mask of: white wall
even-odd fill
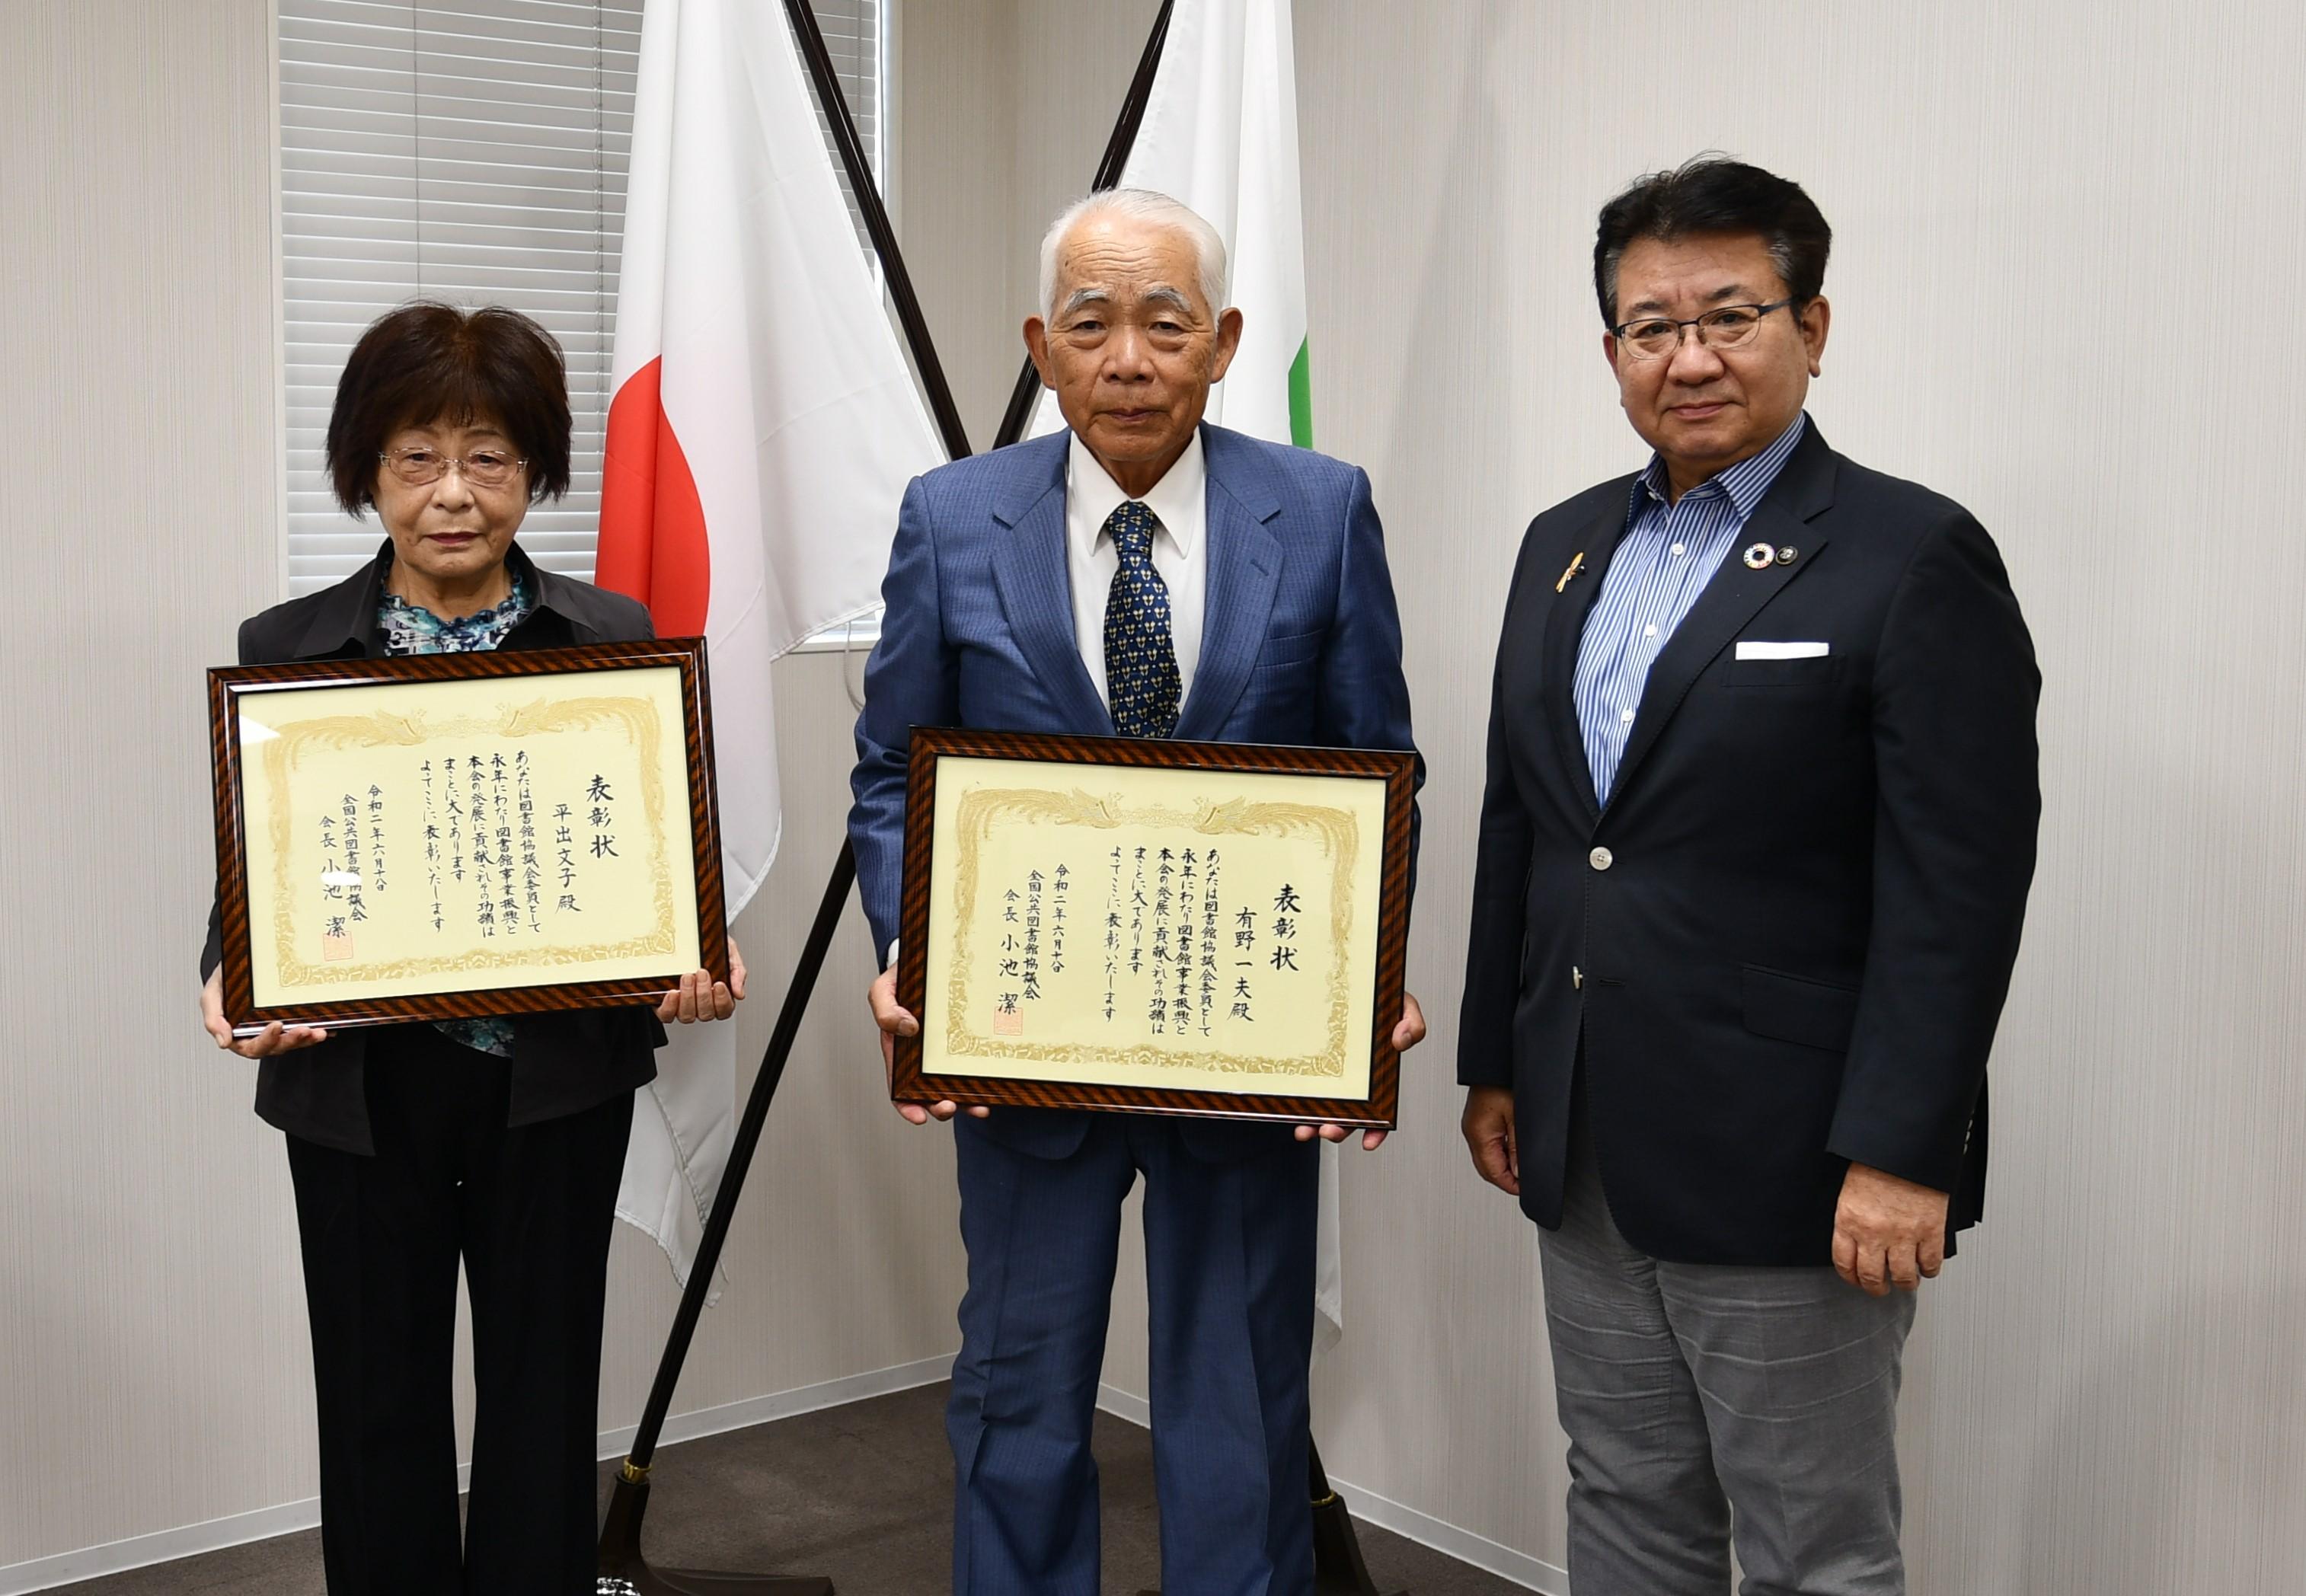
[[[0,432],[16,489],[0,495],[0,548],[18,610],[0,633],[0,746],[7,749],[0,791],[0,987],[13,1042],[0,1061],[0,1565],[312,1493],[310,1460],[282,1443],[311,1425],[307,1382],[266,1377],[304,1362],[301,1284],[281,1155],[247,1110],[247,1069],[201,1041],[192,1009],[192,960],[211,879],[201,667],[231,655],[233,623],[277,591],[278,482],[269,7],[248,0],[209,6],[17,4],[0,13]]]
[[[1838,226],[1835,333],[1814,412],[1838,448],[1963,499],[2001,537],[2045,661],[2043,870],[1998,1063],[1992,1219],[1928,1293],[1904,1406],[1911,1549],[1918,1596],[2116,1596],[2289,1591],[2306,1565],[2306,1071],[2300,1070],[2306,565],[2289,488],[2302,463],[2281,358],[2306,277],[2298,166],[2306,21],[2273,0],[2154,7],[1557,4],[1303,0],[1298,23],[1317,430],[1322,447],[1371,468],[1395,550],[1420,737],[1433,766],[1412,974],[1438,1029],[1407,1071],[1404,1132],[1378,1156],[1347,1157],[1347,1340],[1317,1373],[1318,1433],[1340,1477],[1538,1563],[1562,1561],[1559,1463],[1529,1225],[1465,1169],[1449,1080],[1495,598],[1528,515],[1640,457],[1599,361],[1586,271],[1593,209],[1632,175],[1719,146],[1799,176]],[[33,604],[0,632],[0,992],[21,1040],[0,1069],[0,1564],[309,1497],[311,1421],[292,1221],[277,1139],[247,1114],[248,1075],[196,1034],[188,967],[209,882],[198,672],[229,652],[232,622],[277,593],[268,7],[259,0],[18,0],[0,11],[0,439],[16,472],[0,499],[0,550]],[[852,918],[794,1065],[734,1241],[738,1287],[706,1322],[679,1407],[705,1407],[950,1352],[960,1276],[944,1133],[910,1133],[884,1106],[855,998],[869,961]],[[1092,169],[1154,4],[920,0],[901,19],[906,243],[977,440],[986,440],[1012,375],[1039,223]],[[848,713],[828,659],[796,661],[779,682],[791,831],[775,883],[739,930],[764,976],[790,955],[836,840]],[[646,1243],[619,1239],[602,1422],[635,1416],[672,1298]],[[1118,1288],[1111,1378],[1141,1392],[1141,1287]]]
[[[2291,486],[2306,457],[2286,403],[2285,320],[2306,294],[2299,166],[2306,24],[2289,4],[1860,7],[1830,4],[1395,6],[1355,2],[1298,8],[1316,417],[1322,445],[1371,467],[1396,550],[1420,741],[1432,764],[1412,977],[1441,1024],[1412,1073],[1398,1145],[1355,1164],[1347,1194],[1349,1336],[1320,1379],[1320,1433],[1339,1474],[1559,1565],[1562,1489],[1529,1225],[1466,1171],[1449,1083],[1497,597],[1528,516],[1644,455],[1615,407],[1589,285],[1593,212],[1627,178],[1717,147],[1799,178],[1838,229],[1827,288],[1838,312],[1813,414],[1837,448],[1961,499],[1998,534],[2040,648],[2046,821],[2028,933],[1997,1056],[1991,1216],[1926,1296],[1903,1413],[1915,1590],[2059,1596],[2296,1590],[2306,1566],[2306,1379],[2299,1367],[2306,1186],[2301,710],[2306,707],[2306,559]]]

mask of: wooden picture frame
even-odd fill
[[[1227,1119],[1390,1129],[1397,1122],[1398,1057],[1390,1038],[1402,1013],[1415,759],[1408,753],[916,727],[910,739],[897,994],[921,1030],[895,1040],[891,1096],[899,1102],[1141,1111]]]
[[[225,1013],[239,1036],[276,1020],[337,1028],[412,1020],[484,1017],[659,1002],[696,968],[728,978],[727,932],[705,642],[685,638],[211,669],[209,702]]]

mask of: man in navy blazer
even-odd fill
[[[1986,1064],[2017,950],[2037,845],[2036,666],[2025,624],[1991,537],[1960,505],[1835,454],[1802,408],[1827,342],[1827,223],[1798,185],[1742,163],[1708,158],[1638,182],[1602,209],[1593,258],[1606,354],[1629,422],[1654,452],[1645,471],[1604,482],[1539,515],[1525,533],[1498,653],[1458,1060],[1474,1166],[1538,1225],[1559,1416],[1569,1438],[1568,1574],[1578,1596],[1729,1596],[1732,1533],[1747,1588],[1802,1596],[1903,1596],[1894,1407],[1916,1291],[1980,1211],[1986,1151]]]
[[[1337,461],[1200,423],[1210,386],[1223,375],[1240,337],[1240,312],[1225,309],[1225,249],[1207,222],[1166,196],[1120,190],[1086,199],[1056,220],[1042,244],[1041,315],[1025,321],[1027,346],[1069,425],[1066,431],[928,472],[908,489],[885,583],[883,635],[867,664],[850,824],[862,895],[884,971],[869,997],[884,1039],[918,1029],[893,994],[910,728],[932,725],[1398,749],[1413,747],[1396,606],[1367,475]],[[969,1275],[947,1422],[957,1470],[953,1590],[972,1596],[1095,1596],[1099,1578],[1097,1478],[1089,1446],[1125,1194],[1143,1174],[1152,1413],[1165,1588],[1198,1596],[1301,1596],[1313,1588],[1307,1460],[1318,1179],[1316,1131],[1147,1115],[977,1107],[956,1122],[956,1161]],[[1393,1038],[1406,1048],[1425,1034],[1413,997]],[[945,1104],[900,1107],[915,1123],[956,1116]]]

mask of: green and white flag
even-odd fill
[[[1121,186],[1158,191],[1184,203],[1217,227],[1228,250],[1231,303],[1243,314],[1243,339],[1226,379],[1211,390],[1208,421],[1270,441],[1312,446],[1291,0],[1176,0],[1161,59]],[[1032,431],[1040,435],[1063,426],[1052,395],[1044,392]]]
[[[1312,433],[1291,0],[1175,0],[1161,60],[1121,185],[1161,192],[1184,203],[1217,227],[1228,250],[1231,304],[1243,312],[1243,341],[1226,376],[1211,392],[1206,420],[1260,439],[1311,448]],[[1337,1146],[1322,1146],[1316,1344],[1325,1350],[1342,1332],[1342,1274]],[[1053,396],[1044,391],[1033,431],[1043,434],[1063,426]]]
[[[1216,226],[1228,249],[1231,303],[1243,312],[1243,343],[1226,379],[1212,391],[1209,421],[1265,440],[1311,448],[1312,438],[1291,0],[1177,0],[1155,83],[1122,182],[1128,186],[1157,190],[1179,200]]]

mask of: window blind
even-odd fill
[[[499,303],[535,317],[563,346],[574,420],[574,482],[565,499],[533,507],[520,533],[523,545],[542,568],[589,579],[593,572],[642,0],[278,0],[289,593],[311,593],[344,578],[372,556],[383,535],[372,515],[354,522],[332,500],[321,456],[335,386],[353,342],[378,315],[419,296],[469,307]],[[879,168],[883,0],[816,0],[815,7],[868,153]]]

